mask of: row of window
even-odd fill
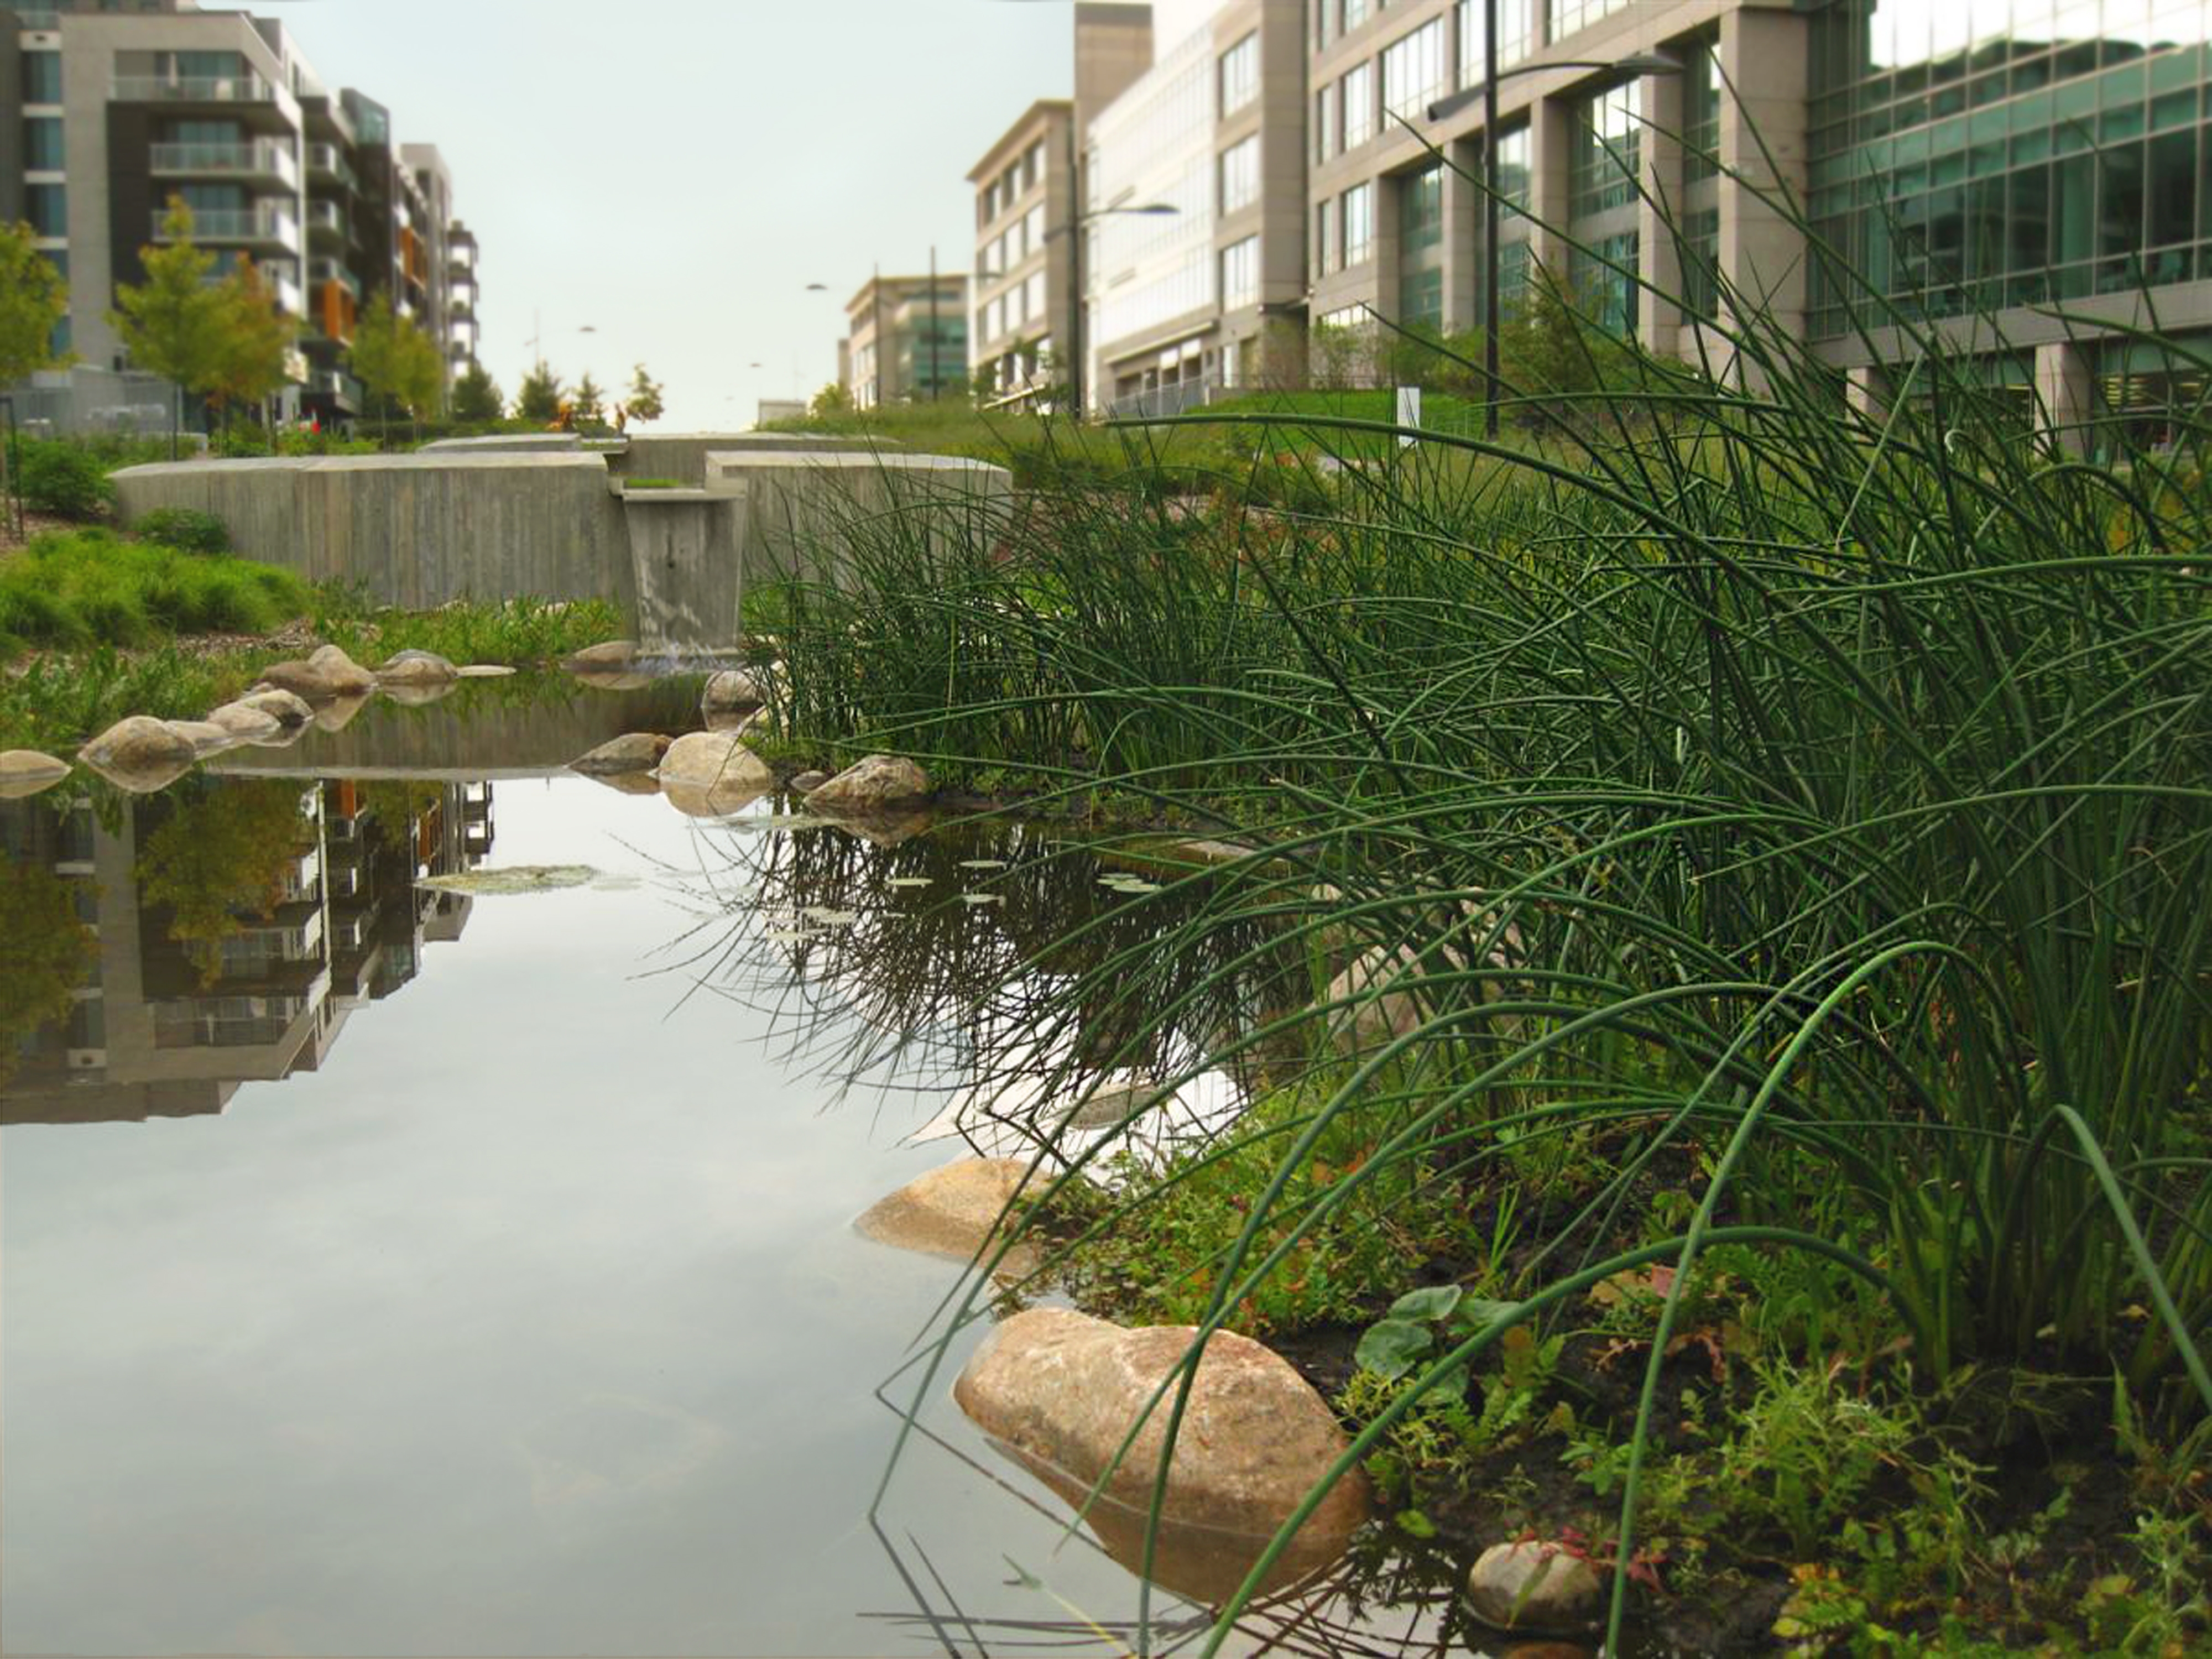
[[[978,339],[990,341],[1035,324],[1048,323],[1046,273],[1041,270],[1031,274],[1023,283],[991,300],[976,314]]]
[[[1221,152],[1218,158],[1218,212],[1224,216],[1250,206],[1259,199],[1261,191],[1261,136],[1256,132]]]
[[[1317,204],[1316,216],[1316,266],[1324,275],[1364,263],[1373,257],[1375,229],[1375,185],[1365,181]]]
[[[1025,259],[1043,249],[1047,240],[1046,208],[1042,202],[1031,207],[1025,215],[999,236],[978,249],[976,270],[984,278],[1007,274]]]
[[[995,220],[1044,181],[1048,173],[1048,142],[1041,137],[1028,147],[1024,155],[987,184],[978,196],[977,221],[979,227]]]

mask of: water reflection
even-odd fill
[[[56,793],[0,805],[0,854],[18,915],[0,917],[0,977],[10,985],[0,1030],[0,1124],[117,1121],[220,1113],[241,1084],[317,1070],[356,1009],[389,996],[418,975],[426,945],[460,939],[472,901],[416,888],[417,878],[471,869],[489,853],[494,837],[490,785],[392,781],[219,780],[201,775],[149,798]],[[43,885],[63,896],[40,917],[35,896]],[[50,921],[64,911],[75,927],[57,932]]]

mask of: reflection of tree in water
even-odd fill
[[[315,827],[301,812],[302,785],[281,780],[213,780],[202,777],[181,784],[161,799],[168,816],[141,843],[137,868],[141,896],[147,905],[166,905],[171,912],[170,933],[210,986],[221,974],[221,945],[244,932],[249,922],[266,920],[283,898],[285,871],[315,844]]]
[[[96,937],[78,918],[71,885],[45,867],[18,864],[0,850],[0,1085],[15,1073],[21,1042],[40,1028],[70,1013],[73,990],[84,981],[94,961]]]
[[[833,830],[730,836],[731,873],[750,890],[742,904],[720,896],[688,943],[690,966],[710,988],[769,1013],[793,1054],[842,1073],[850,1083],[921,1089],[1048,1081],[1043,1097],[1067,1102],[1114,1073],[1178,1078],[1279,1000],[1293,963],[1271,951],[1264,922],[1201,923],[1217,901],[1204,881],[1135,895],[1102,884],[1118,870],[1090,849],[1055,840],[1032,825],[941,830],[884,848]]]

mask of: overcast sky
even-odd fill
[[[571,382],[586,368],[611,391],[641,360],[668,388],[666,430],[750,425],[759,398],[809,394],[832,378],[844,303],[880,260],[884,270],[927,270],[933,242],[945,270],[973,262],[973,217],[967,169],[1034,99],[1071,94],[1073,5],[1055,0],[258,0],[239,9],[281,18],[328,84],[356,87],[390,107],[401,140],[437,143],[454,175],[458,210],[479,234],[483,274],[483,361],[510,396],[530,361],[532,328],[543,326],[544,356]],[[1161,0],[1155,9],[1162,45],[1204,20],[1212,0]]]

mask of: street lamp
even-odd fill
[[[1483,102],[1484,265],[1484,368],[1486,388],[1485,437],[1494,441],[1498,435],[1498,404],[1501,377],[1498,342],[1501,278],[1498,250],[1498,85],[1510,76],[1565,69],[1604,70],[1634,76],[1680,73],[1682,66],[1676,59],[1660,54],[1637,54],[1610,61],[1557,60],[1519,64],[1501,71],[1498,61],[1498,0],[1484,0],[1485,73],[1481,87],[1464,89],[1429,106],[1425,114],[1431,124],[1445,120],[1480,100]]]
[[[1129,206],[1108,207],[1079,213],[1064,223],[1047,230],[1044,240],[1048,243],[1060,235],[1070,235],[1070,286],[1072,299],[1069,396],[1078,420],[1083,419],[1086,409],[1084,370],[1085,292],[1083,268],[1084,240],[1079,233],[1090,223],[1109,216],[1154,216],[1178,215],[1181,210],[1170,203],[1154,202]],[[1077,179],[1073,159],[1073,135],[1070,131],[1070,179]]]

